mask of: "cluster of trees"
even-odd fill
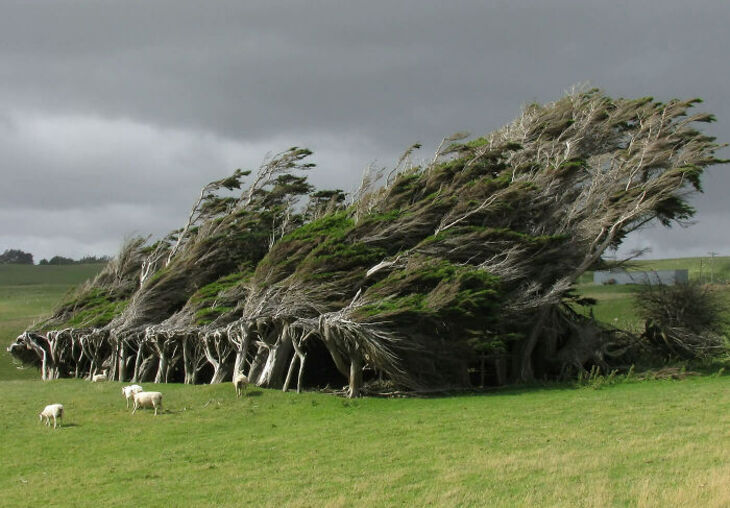
[[[632,345],[635,338],[575,313],[575,306],[589,303],[574,296],[572,285],[585,271],[599,265],[606,250],[617,247],[627,234],[655,220],[665,225],[688,220],[695,213],[686,198],[700,189],[703,169],[721,161],[713,155],[719,146],[695,126],[713,120],[712,115],[688,113],[697,100],[613,99],[596,89],[576,92],[550,104],[530,104],[514,122],[486,136],[467,141],[463,134],[446,137],[429,163],[413,165],[411,146],[392,169],[366,173],[359,189],[349,197],[339,190],[316,190],[307,181],[309,150],[293,147],[266,160],[256,173],[241,170],[204,186],[183,227],[150,245],[143,239],[131,240],[101,273],[60,306],[49,319],[22,335],[9,350],[22,361],[40,366],[44,377],[90,376],[105,367],[115,380],[220,382],[241,371],[256,385],[281,388],[346,384],[345,392],[352,397],[375,385],[382,389],[430,390],[470,386],[476,368],[486,382],[500,383],[558,376],[593,364],[608,368],[643,350]]]
[[[0,256],[0,264],[33,264],[33,255],[18,249],[6,249]]]
[[[39,261],[38,265],[59,265],[82,264],[98,264],[110,262],[111,257],[107,256],[85,256],[77,260],[61,256],[54,256],[48,260],[44,258]]]
[[[85,256],[77,260],[61,256],[54,256],[48,260],[44,258],[39,261],[38,265],[58,265],[81,264],[99,264],[109,262],[111,258],[108,256]],[[0,256],[0,264],[34,264],[33,256],[31,253],[25,252],[19,249],[6,249]]]

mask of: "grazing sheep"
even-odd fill
[[[128,386],[122,388],[122,393],[126,400],[126,407],[129,408],[129,400],[132,399],[135,393],[143,392],[143,388],[137,384]]]
[[[233,381],[232,381],[237,393],[237,397],[241,397],[247,387],[249,382],[247,377],[239,372],[234,374]]]
[[[44,421],[44,418],[47,426],[50,426],[50,418],[52,417],[54,421],[54,430],[57,426],[57,419],[60,426],[62,418],[63,417],[64,409],[63,405],[58,403],[46,406],[40,414],[39,412],[39,417],[40,421]]]
[[[132,414],[134,414],[139,407],[147,408],[149,407],[153,407],[157,416],[158,412],[158,408],[162,410],[162,394],[159,392],[143,392],[138,392],[133,395],[134,407]]]

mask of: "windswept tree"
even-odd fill
[[[360,189],[348,199],[340,190],[314,190],[306,181],[308,149],[293,148],[266,160],[256,175],[241,171],[205,186],[184,227],[149,247],[135,245],[135,279],[117,300],[94,299],[109,294],[108,284],[94,283],[41,327],[41,336],[53,327],[72,327],[71,337],[109,337],[102,361],[118,379],[169,381],[220,381],[241,370],[257,385],[283,388],[345,383],[348,396],[359,396],[368,382],[403,389],[438,389],[469,386],[474,366],[487,358],[497,372],[496,382],[562,375],[568,367],[603,366],[617,358],[622,335],[574,312],[575,297],[571,290],[579,276],[601,262],[606,249],[616,248],[629,233],[649,223],[683,223],[695,214],[687,199],[699,190],[703,169],[720,162],[714,155],[719,146],[695,126],[713,120],[712,115],[689,113],[698,100],[612,99],[596,89],[572,93],[551,104],[530,104],[514,122],[486,136],[467,141],[463,132],[446,138],[428,164],[414,165],[412,155],[421,145],[410,146],[391,172],[384,169],[365,174]],[[28,332],[10,349],[26,360],[49,348]],[[239,195],[218,192],[240,190],[244,176],[252,181]],[[120,306],[98,320],[101,309],[110,310],[112,301]],[[86,329],[73,328],[83,315]]]

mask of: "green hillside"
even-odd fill
[[[75,286],[96,275],[103,268],[104,264],[82,264],[60,265],[24,265],[0,264],[0,287],[6,287],[36,285],[62,286],[66,288]]]
[[[697,280],[703,282],[707,282],[724,283],[730,281],[730,257],[710,256],[705,257],[695,257],[655,260],[651,260],[639,261],[635,263],[635,269],[642,270],[665,270],[688,269],[690,280]]]
[[[64,295],[78,285],[97,274],[102,268],[103,264],[77,265],[9,265],[0,265],[0,343],[0,379],[7,379],[37,377],[35,369],[17,370],[5,349],[16,336],[41,317],[47,315],[55,305],[59,303]]]

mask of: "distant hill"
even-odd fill
[[[635,262],[635,269],[640,270],[668,270],[685,269],[689,270],[689,274],[690,280],[697,280],[703,282],[710,282],[711,278],[715,282],[725,282],[730,281],[730,256],[716,256],[713,258],[708,256],[706,257],[693,257],[669,259],[657,260],[644,260]]]

